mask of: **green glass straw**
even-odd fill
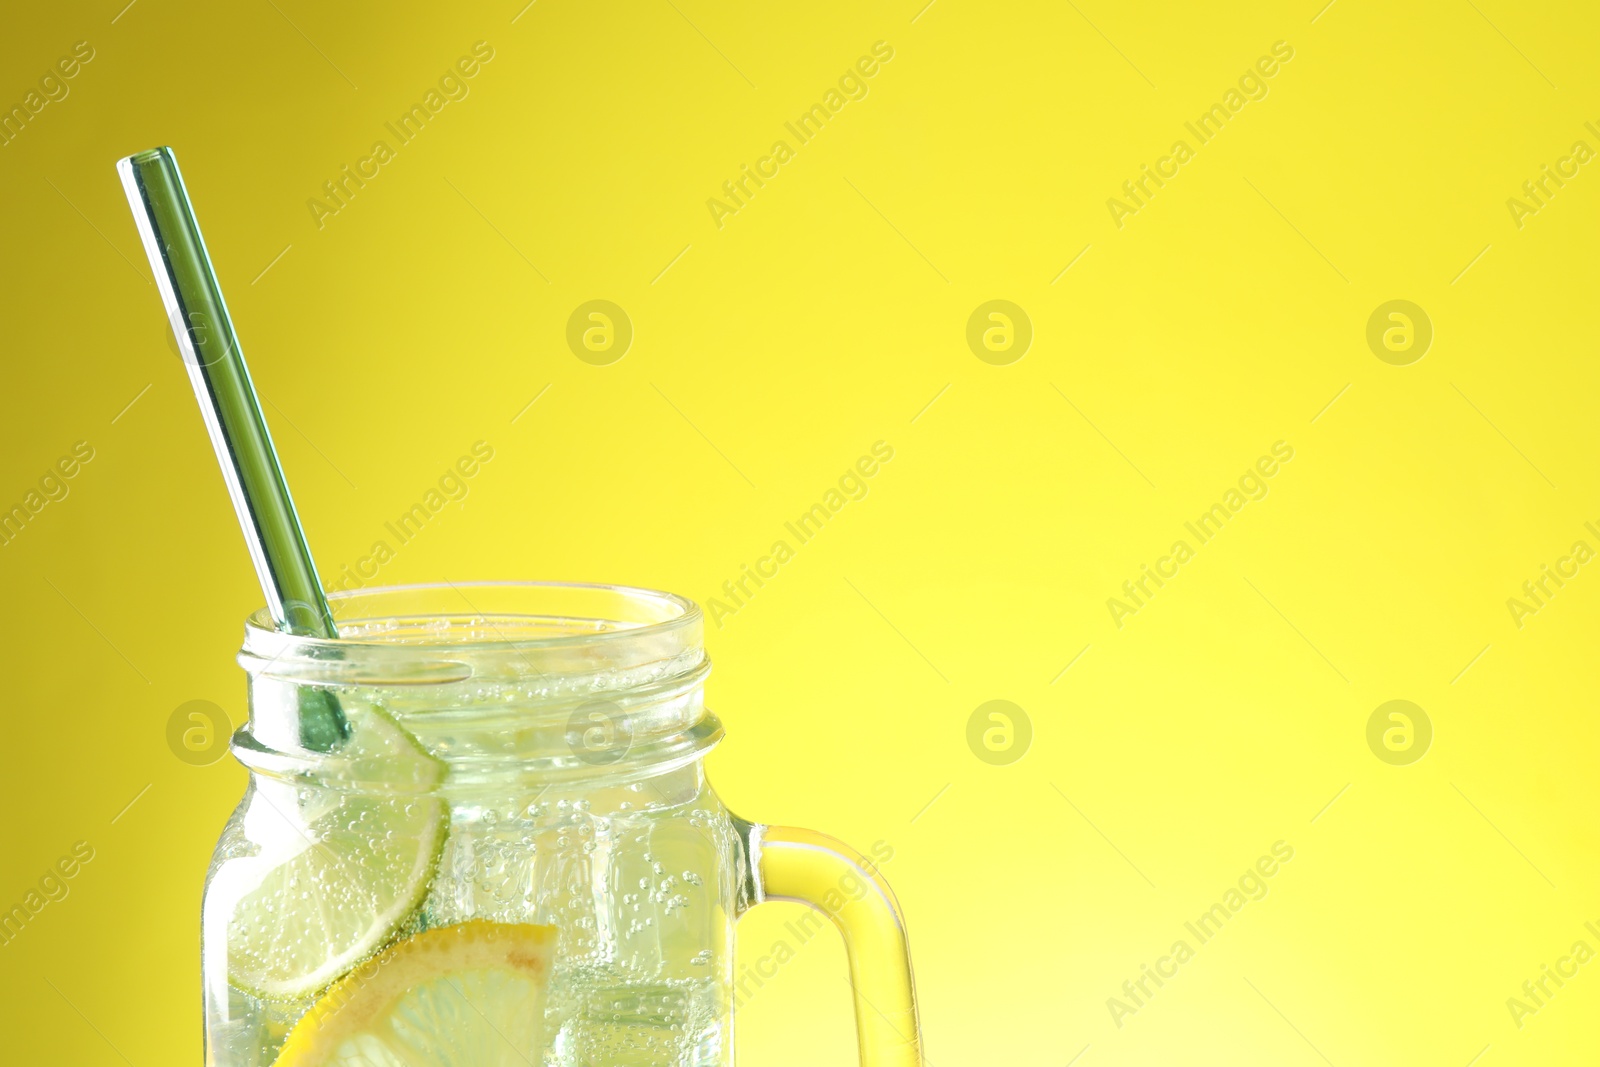
[[[338,630],[322,587],[172,149],[159,147],[118,160],[117,167],[181,354],[185,363],[274,622],[280,629],[298,635],[337,639]],[[325,690],[300,690],[300,734],[303,745],[327,752],[348,736],[348,723],[334,696]]]

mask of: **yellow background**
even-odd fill
[[[886,868],[910,919],[930,1064],[1548,1064],[1592,1063],[1600,1011],[1600,964],[1589,964],[1519,1030],[1505,1002],[1600,922],[1594,643],[1600,572],[1588,566],[1519,630],[1505,603],[1600,520],[1592,317],[1600,180],[1591,163],[1519,230],[1505,203],[1600,120],[1596,12],[1586,5],[1505,3],[977,4],[965,0],[767,5],[706,0],[369,5],[109,1],[12,9],[0,40],[0,100],[9,108],[79,39],[96,55],[0,156],[4,217],[0,502],[14,504],[80,439],[96,457],[0,554],[6,675],[1,906],[10,907],[80,839],[96,857],[0,956],[0,1025],[8,1061],[147,1066],[199,1062],[197,907],[209,849],[244,780],[233,761],[186,766],[165,742],[173,708],[203,698],[241,717],[244,679],[231,658],[259,593],[112,166],[120,155],[169,143],[181,162],[325,578],[358,559],[474,440],[496,449],[469,492],[383,568],[381,582],[543,577],[634,583],[710,598],[879,439],[896,454],[855,501],[708,641],[717,664],[709,697],[729,728],[711,771],[735,811],[895,848]],[[741,1012],[738,1052],[751,1065],[849,1063],[853,1047],[842,951],[819,937]],[[480,39],[496,51],[469,87],[319,231],[305,204]],[[895,50],[869,87],[720,230],[705,204],[880,39]],[[1279,439],[1295,459],[1121,630],[1105,605]],[[1281,39],[1295,58],[1121,230],[1105,203]],[[1280,839],[1295,858],[1137,1014],[1114,1024],[1107,1002]],[[597,297],[625,307],[636,337],[620,363],[589,366],[564,341],[572,309]],[[1421,362],[1391,367],[1366,347],[1367,317],[1391,298],[1424,307],[1436,336]],[[1367,717],[1392,698],[1425,708],[1436,736],[1421,762],[1390,767],[1366,746]],[[1036,336],[1019,363],[989,366],[964,341],[968,315],[992,298],[1024,307]],[[1025,758],[993,767],[967,748],[968,716],[989,699],[1014,700],[1033,723]],[[767,953],[791,916],[778,906],[744,920],[743,959]]]

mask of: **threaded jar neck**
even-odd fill
[[[557,583],[497,582],[440,584],[366,589],[329,597],[341,639],[303,637],[275,630],[263,609],[249,618],[239,661],[250,676],[251,718],[235,739],[234,754],[256,773],[336,780],[353,788],[407,786],[404,781],[383,782],[384,762],[347,751],[312,752],[301,743],[298,725],[307,690],[321,691],[348,707],[353,725],[374,714],[398,725],[446,769],[444,782],[493,784],[510,778],[557,781],[596,777],[647,776],[698,757],[721,738],[720,724],[704,707],[701,690],[710,665],[702,644],[702,616],[695,603],[673,594],[638,588]],[[407,776],[394,760],[397,780]]]

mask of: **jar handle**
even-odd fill
[[[904,921],[892,890],[874,864],[846,844],[824,834],[798,828],[749,824],[747,838],[755,903],[778,900],[804,904],[826,915],[844,939],[854,997],[859,1056],[862,1067],[922,1067],[921,1044],[910,956]]]

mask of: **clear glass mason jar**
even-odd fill
[[[850,963],[862,1063],[879,1067],[920,1065],[920,1039],[904,928],[892,893],[869,859],[818,833],[746,822],[730,813],[706,781],[703,760],[723,731],[701,699],[708,670],[699,609],[684,598],[643,589],[546,583],[443,584],[357,591],[331,598],[342,637],[336,641],[280,633],[260,611],[248,621],[240,662],[249,674],[250,718],[234,737],[233,754],[251,771],[247,793],[223,831],[207,878],[202,929],[206,1063],[212,1067],[300,1066],[300,1034],[351,1000],[409,938],[473,924],[530,924],[552,928],[545,1009],[501,1015],[490,1052],[471,1051],[487,1015],[477,1004],[434,1006],[447,1023],[438,1062],[483,1067],[707,1067],[732,1063],[733,924],[745,910],[771,898],[803,902],[825,913],[844,936]],[[344,740],[329,746],[304,726],[310,708],[343,722]],[[410,1064],[373,1054],[340,1063]]]

